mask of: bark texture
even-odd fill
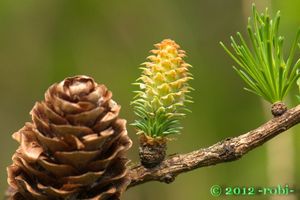
[[[141,165],[138,165],[131,168],[130,175],[131,183],[129,187],[131,187],[151,181],[158,181],[168,183],[174,181],[176,176],[182,173],[190,171],[199,168],[207,166],[215,165],[219,163],[227,162],[237,160],[250,151],[258,147],[279,134],[287,130],[300,122],[300,105],[296,106],[296,107],[286,111],[280,116],[275,117],[266,123],[255,129],[237,137],[228,138],[213,145],[207,148],[200,149],[189,153],[184,154],[172,155],[165,160],[157,167],[148,169]]]

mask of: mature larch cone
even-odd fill
[[[126,127],[126,121],[118,117],[120,106],[115,103],[111,98],[112,94],[104,85],[100,85],[94,82],[92,78],[85,76],[75,76],[77,77],[68,78],[58,84],[52,85],[45,94],[45,101],[37,102],[31,112],[33,123],[26,123],[24,127],[17,132],[13,134],[13,138],[19,142],[20,146],[12,158],[13,164],[8,167],[8,182],[10,186],[10,199],[42,200],[77,199],[106,200],[117,200],[130,182],[127,177],[126,163],[129,162],[125,154],[130,147],[132,143],[127,134]]]

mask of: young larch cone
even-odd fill
[[[117,200],[130,182],[127,177],[127,170],[126,165],[128,161],[125,154],[132,144],[126,129],[126,121],[118,117],[120,106],[112,100],[112,93],[103,85],[97,84],[92,78],[85,76],[78,76],[65,79],[61,83],[52,85],[45,94],[45,101],[37,102],[31,112],[33,123],[26,123],[24,127],[17,132],[13,134],[13,138],[19,142],[20,146],[13,156],[13,164],[8,167],[8,182],[11,188],[11,199],[42,200],[79,199],[102,200]]]
[[[188,82],[192,79],[192,75],[188,72],[191,65],[184,61],[185,53],[176,42],[170,39],[166,39],[154,46],[157,48],[150,51],[153,55],[148,56],[148,61],[142,64],[142,74],[135,84],[139,86],[140,90],[135,92],[138,94],[134,97],[133,102],[135,114],[139,117],[133,124],[138,130],[138,134],[140,135],[140,149],[139,153],[141,162],[144,166],[149,168],[157,166],[165,158],[167,145],[166,146],[167,136],[180,133],[181,128],[179,121],[181,118],[185,116],[186,107],[185,102],[191,102],[190,98],[187,94],[192,90]]]

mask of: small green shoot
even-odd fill
[[[300,29],[298,30],[287,59],[284,59],[283,44],[284,38],[278,34],[280,19],[280,11],[278,11],[274,19],[271,19],[267,8],[264,13],[259,14],[254,5],[253,4],[252,17],[249,17],[247,29],[249,37],[249,45],[239,31],[237,34],[238,41],[233,37],[231,37],[231,46],[234,52],[230,51],[221,41],[220,43],[225,50],[240,67],[234,67],[234,69],[245,82],[248,86],[246,90],[258,95],[265,99],[267,101],[271,103],[282,101],[300,75],[298,71],[300,66],[300,58],[294,63],[297,46],[300,47],[299,43],[298,43],[300,35]]]

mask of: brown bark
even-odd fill
[[[200,149],[189,153],[184,154],[172,155],[165,160],[157,167],[148,169],[140,165],[132,167],[129,175],[131,180],[131,183],[129,187],[131,187],[151,181],[158,181],[168,183],[174,181],[176,176],[182,173],[190,171],[199,168],[207,166],[215,165],[219,163],[227,162],[237,160],[250,151],[263,144],[274,137],[292,127],[300,122],[300,104],[292,109],[288,110],[282,115],[274,118],[257,128],[237,137],[228,138],[213,145],[207,148]]]

